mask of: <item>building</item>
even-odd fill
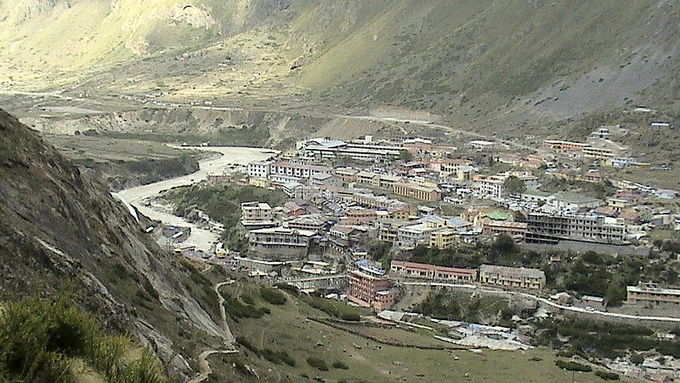
[[[316,232],[320,232],[324,228],[326,224],[326,220],[322,217],[317,215],[308,215],[304,216],[299,216],[283,224],[290,229],[297,230],[304,230]]]
[[[450,248],[454,246],[458,239],[458,231],[451,228],[439,228],[441,229],[436,229],[430,233],[429,247],[433,248],[442,249],[446,249]]]
[[[627,226],[618,220],[600,216],[580,215],[552,215],[541,213],[529,213],[527,216],[527,227],[526,242],[558,244],[560,240],[567,240],[598,243],[622,245],[629,244],[627,240]]]
[[[400,261],[392,261],[390,271],[391,275],[409,278],[422,279],[444,282],[451,282],[474,283],[477,279],[477,270],[473,269],[454,268],[417,263]]]
[[[523,239],[527,232],[528,224],[523,222],[519,222],[497,221],[492,220],[484,222],[482,230],[483,234],[495,235],[496,234],[505,234],[514,237],[519,237]]]
[[[582,152],[585,148],[590,146],[590,144],[585,143],[565,141],[559,140],[545,140],[543,145],[555,151],[560,152]]]
[[[671,304],[680,305],[680,289],[659,288],[655,283],[640,283],[636,286],[627,286],[627,302],[633,304],[641,303],[660,304]]]
[[[550,206],[559,211],[568,211],[575,212],[598,208],[605,204],[602,200],[579,193],[567,192],[558,192],[547,202]]]
[[[299,179],[309,179],[311,176],[321,174],[327,174],[331,173],[331,169],[327,167],[321,166],[308,165],[286,161],[278,161],[270,164],[269,169],[269,177],[276,181],[276,177],[293,177]]]
[[[397,240],[398,238],[397,244],[400,248],[405,250],[412,249],[420,245],[426,246],[430,246],[430,233],[437,229],[437,228],[427,224],[428,223],[420,223],[403,226],[398,229]]]
[[[317,234],[313,231],[307,230],[299,230],[281,227],[269,228],[254,230],[249,233],[249,254],[253,254],[271,260],[295,260],[304,258],[307,254],[312,238]]]
[[[437,201],[441,200],[442,196],[441,191],[436,188],[428,187],[410,183],[399,183],[395,184],[393,190],[395,194],[404,197],[424,201]]]
[[[337,140],[325,139],[314,139],[298,143],[298,149],[305,156],[320,159],[325,159],[348,158],[355,160],[366,161],[389,161],[399,159],[404,148],[399,146],[375,144],[366,141],[349,143]]]
[[[363,225],[373,223],[377,221],[377,211],[373,209],[369,209],[361,207],[351,207],[346,210],[345,216],[341,218],[341,223],[345,225]]]
[[[265,203],[257,202],[245,202],[241,204],[241,220],[245,222],[246,221],[272,221],[272,209],[269,204]]]
[[[503,197],[504,191],[504,185],[507,177],[503,176],[480,176],[482,175],[474,177],[474,188],[477,194],[482,198],[499,199]]]
[[[546,278],[544,272],[538,269],[520,268],[502,266],[488,265],[481,265],[479,271],[479,281],[483,284],[511,288],[532,289],[539,290],[545,288]]]
[[[247,165],[247,173],[250,178],[258,178],[267,179],[269,178],[269,174],[271,162],[253,162]]]
[[[382,311],[392,306],[396,301],[398,297],[398,290],[394,288],[393,282],[378,272],[372,272],[364,268],[360,268],[349,273],[349,284],[347,292],[347,296],[349,300],[363,307],[369,307],[377,311]]]

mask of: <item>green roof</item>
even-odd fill
[[[500,221],[507,221],[512,219],[512,214],[501,211],[493,211],[495,212],[487,213],[485,216],[493,220]]]

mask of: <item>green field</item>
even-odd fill
[[[273,364],[242,347],[240,356],[223,357],[224,363],[219,363],[219,357],[215,357],[213,366],[216,371],[211,382],[234,381],[258,381],[253,377],[248,377],[232,366],[247,365],[256,370],[261,381],[282,382],[302,382],[319,377],[328,382],[473,382],[505,383],[514,381],[521,382],[571,382],[571,374],[554,366],[555,357],[552,351],[542,348],[524,352],[505,352],[484,350],[478,353],[460,350],[452,351],[423,350],[385,345],[306,319],[310,317],[327,317],[323,313],[312,308],[290,294],[287,303],[282,306],[267,305],[259,296],[257,287],[247,282],[239,282],[222,290],[233,296],[249,296],[256,306],[268,307],[272,313],[259,319],[239,319],[237,323],[232,321],[231,326],[237,337],[245,337],[257,350],[268,349],[274,352],[285,351],[295,362],[294,368],[284,363]],[[408,332],[402,329],[379,329],[365,327],[361,332],[389,341],[400,339],[403,343],[427,345],[454,346],[433,339],[430,335],[420,332]],[[310,356],[324,360],[330,371],[321,371],[310,366],[306,361]],[[591,373],[577,374],[575,382],[602,382],[600,378]],[[345,364],[349,369],[332,368],[335,362]]]

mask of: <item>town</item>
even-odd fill
[[[677,271],[672,267],[676,234],[680,232],[680,214],[674,201],[678,192],[606,176],[608,169],[635,167],[648,168],[652,165],[636,161],[626,149],[610,140],[609,134],[617,127],[603,127],[594,132],[587,143],[547,139],[534,151],[493,140],[472,140],[457,147],[418,137],[380,138],[368,136],[346,141],[328,137],[300,140],[291,151],[273,153],[268,160],[233,166],[226,172],[210,174],[200,188],[238,185],[281,196],[274,205],[264,199],[239,201],[239,218],[209,253],[181,243],[189,232],[179,227],[164,234],[176,253],[218,265],[263,284],[292,286],[302,291],[324,291],[327,297],[372,310],[381,318],[417,309],[422,302],[413,299],[414,291],[422,287],[487,290],[523,295],[554,310],[568,310],[585,315],[610,315],[634,318],[665,317],[680,305]],[[198,211],[199,221],[210,222],[211,211]],[[650,370],[641,369],[636,375],[646,377]],[[629,271],[630,264],[636,264],[640,269]]]

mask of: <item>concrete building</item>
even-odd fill
[[[590,146],[590,144],[584,143],[567,141],[557,140],[545,140],[543,145],[555,151],[560,152],[582,152],[586,148]]]
[[[245,202],[241,204],[241,221],[272,221],[272,209],[270,205],[266,203],[256,202]]]
[[[344,217],[341,217],[341,223],[344,225],[363,225],[377,222],[377,211],[374,209],[369,209],[361,207],[351,207],[346,210]]]
[[[248,164],[247,171],[248,176],[252,178],[257,178],[268,179],[269,177],[270,166],[273,162],[253,162]]]
[[[398,183],[394,184],[394,188],[393,190],[395,194],[404,197],[424,201],[437,201],[441,200],[442,196],[440,189],[416,185],[418,184],[406,183]]]
[[[298,148],[304,156],[313,157],[319,159],[325,159],[348,158],[355,160],[366,161],[387,161],[399,159],[401,151],[405,149],[399,146],[375,144],[368,142],[351,142],[349,143],[337,140],[323,139],[314,139],[298,143]]]
[[[309,179],[312,175],[325,174],[331,173],[331,169],[327,167],[308,165],[286,161],[278,161],[270,164],[269,169],[269,177],[278,177],[276,176],[293,177],[299,179]]]
[[[659,288],[656,284],[650,283],[641,283],[636,286],[627,286],[627,302],[631,304],[644,303],[657,304],[655,305],[664,304],[671,304],[680,305],[680,289],[675,289]]]
[[[568,211],[575,212],[598,208],[605,204],[602,200],[579,193],[567,192],[559,192],[552,196],[548,203],[549,206],[559,211]]]
[[[403,226],[399,228],[397,238],[398,236],[397,246],[404,250],[413,249],[419,245],[430,246],[430,233],[437,229],[425,223],[420,223],[418,224]]]
[[[519,222],[497,221],[489,220],[483,224],[482,232],[485,234],[495,235],[496,234],[506,234],[513,237],[519,237],[524,238],[527,232],[528,224],[523,222]]]
[[[307,254],[311,239],[317,234],[313,231],[305,230],[297,230],[289,228],[279,227],[274,228],[270,228],[254,230],[249,233],[249,253],[271,260],[298,260],[304,258]]]
[[[626,225],[615,220],[600,216],[576,215],[551,215],[540,213],[529,213],[527,216],[527,231],[526,238],[527,242],[557,244],[561,240],[567,240],[598,243],[623,245],[628,244],[627,237],[627,229]]]
[[[457,243],[458,239],[458,231],[454,229],[450,228],[442,228],[433,230],[430,234],[429,247],[433,248],[442,249],[446,249],[451,248]]]
[[[392,261],[390,270],[391,276],[399,276],[408,278],[423,279],[442,282],[467,283],[474,283],[477,279],[477,270],[473,269],[454,268],[417,263],[400,261]]]
[[[510,288],[531,289],[539,290],[544,288],[546,282],[546,278],[544,272],[537,269],[519,268],[502,266],[488,265],[481,265],[479,271],[479,279],[480,283],[484,284]]]
[[[349,300],[363,307],[369,307],[377,311],[382,311],[389,308],[395,303],[398,296],[398,292],[395,288],[391,280],[378,273],[373,273],[363,269],[360,269],[349,272],[349,284],[347,292],[347,296]]]
[[[480,176],[482,175],[473,177],[474,185],[473,187],[475,191],[481,198],[500,199],[503,195],[505,191],[504,188],[504,184],[507,178],[508,177],[502,176]]]

